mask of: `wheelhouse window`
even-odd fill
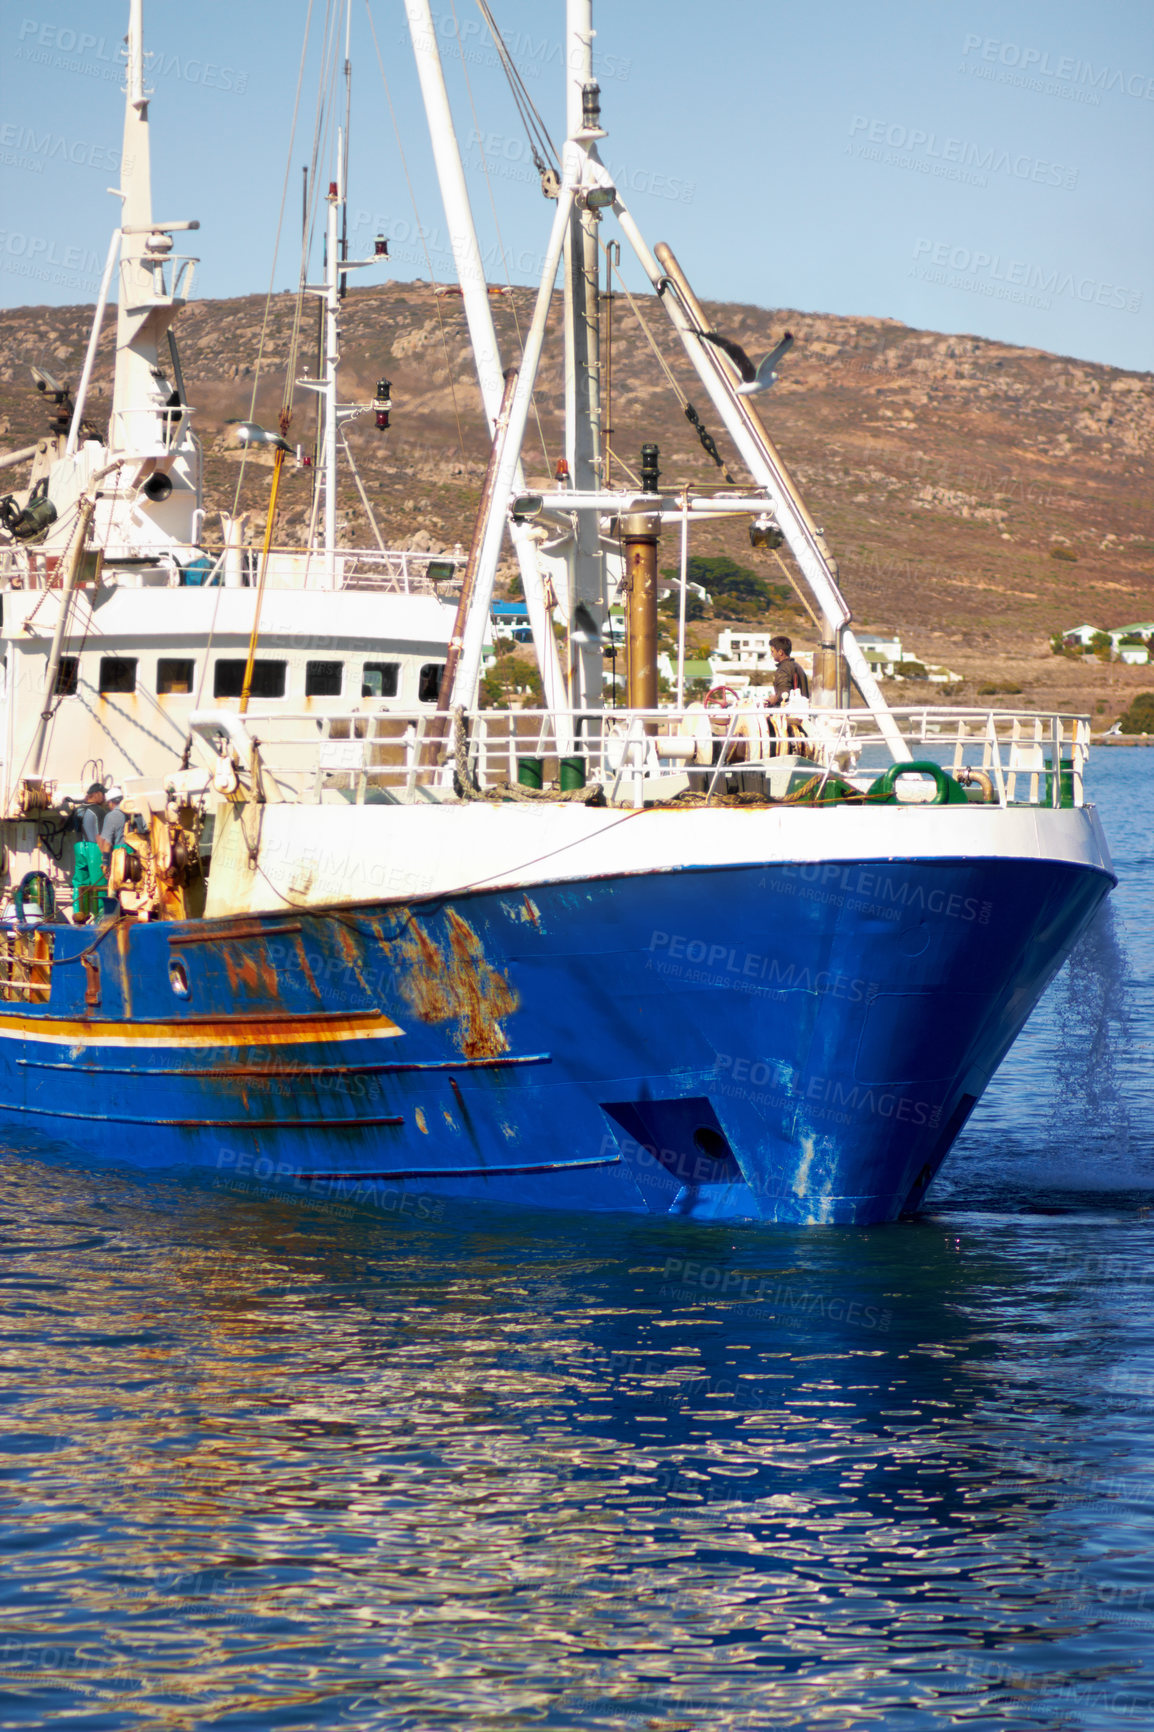
[[[439,696],[441,680],[444,668],[444,663],[423,664],[420,670],[418,685],[418,698],[420,702],[435,702]]]
[[[337,661],[309,661],[306,665],[305,697],[336,697],[342,694],[344,663]]]
[[[136,658],[128,658],[107,656],[100,659],[98,691],[104,695],[130,695],[135,693],[138,662]]]
[[[54,695],[59,696],[76,695],[79,683],[79,657],[63,656],[58,667],[54,688]]]
[[[366,662],[363,667],[361,691],[361,696],[367,698],[395,697],[399,689],[400,664],[395,662]]]
[[[193,690],[195,663],[190,659],[168,658],[159,658],[157,668],[157,695],[191,694]]]
[[[254,664],[251,695],[255,699],[281,698],[285,695],[287,671],[287,663],[282,660],[258,660]],[[223,659],[217,661],[214,671],[214,697],[241,697],[243,689],[246,659]]]

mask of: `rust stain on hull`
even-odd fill
[[[238,954],[227,944],[221,944],[220,951],[234,995],[240,990],[253,997],[278,998],[278,977],[264,944],[257,945],[252,953]]]
[[[401,969],[400,988],[417,1017],[426,1022],[455,1022],[454,1040],[465,1058],[494,1057],[510,1050],[502,1020],[518,1008],[520,998],[506,977],[487,962],[479,935],[451,908],[445,914],[449,933],[445,950],[415,918],[409,923],[404,938],[391,947]]]

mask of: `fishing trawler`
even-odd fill
[[[31,724],[38,753],[5,755],[9,907],[0,943],[0,1114],[92,1157],[424,1208],[429,1198],[788,1223],[875,1223],[915,1209],[1033,1006],[1114,882],[1106,842],[1084,784],[1090,734],[1086,718],[953,709],[889,710],[855,642],[834,562],[755,406],[772,377],[718,341],[669,247],[649,248],[597,153],[604,132],[592,69],[590,0],[568,0],[566,145],[543,179],[556,206],[531,328],[507,376],[497,350],[427,0],[405,2],[492,438],[488,474],[435,704],[266,706],[259,717],[228,692],[187,707],[181,751],[138,777],[131,828],[111,865],[106,918],[85,930],[50,918],[67,866],[53,746],[26,711],[66,709],[56,638],[34,703],[9,686],[9,739]],[[785,547],[823,625],[811,705],[765,711],[752,702],[659,705],[654,654],[658,541],[676,532],[685,557],[693,527],[722,515],[745,520],[763,545]],[[599,439],[597,297],[601,224],[615,218],[748,474],[747,484],[706,493],[662,489],[657,452],[647,452],[637,488],[608,487]],[[508,538],[518,554],[542,672],[540,711],[477,708],[478,676],[498,561]],[[557,273],[565,264],[566,449],[562,483],[528,492],[519,457]],[[601,687],[613,548],[623,557],[630,625],[629,704],[606,710]],[[77,589],[90,535],[75,532],[59,597]],[[152,427],[176,406],[152,378]],[[115,524],[96,521],[95,551],[114,545]],[[136,466],[134,499],[155,470]]]

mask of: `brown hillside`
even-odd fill
[[[761,403],[764,417],[840,564],[842,584],[861,627],[899,629],[911,651],[965,674],[964,702],[984,679],[1020,684],[1024,701],[1117,712],[1134,690],[1154,687],[1154,671],[1063,660],[1048,651],[1050,633],[1085,621],[1108,627],[1154,618],[1154,379],[971,337],[946,337],[887,322],[717,304],[708,310],[715,326],[759,357],[788,326],[797,340],[779,383]],[[485,439],[461,302],[419,283],[350,292],[345,308],[342,382],[346,399],[367,399],[381,375],[393,381],[393,428],[382,436],[364,421],[348,434],[383,531],[393,542],[451,546],[469,539],[485,457]],[[209,507],[232,506],[240,465],[221,440],[225,420],[249,414],[264,312],[257,296],[192,305],[178,323],[184,370],[206,452]],[[660,444],[663,483],[711,485],[719,478],[661,373],[626,301],[614,297],[612,444],[634,466],[643,440]],[[0,435],[9,450],[44,432],[47,418],[24,363],[35,362],[76,383],[91,315],[86,308],[23,308],[0,313]],[[540,379],[527,470],[545,479],[561,450],[563,387],[556,344]],[[271,425],[280,403],[296,302],[285,294],[271,302],[256,414]],[[739,483],[745,476],[653,297],[644,297],[645,318]],[[533,297],[524,289],[493,303],[504,354],[515,359]],[[282,538],[299,537],[307,520],[309,476],[294,471],[287,485]],[[735,527],[701,540],[699,550],[729,553],[780,576]],[[98,422],[111,382],[113,316],[109,315],[89,411]],[[268,471],[249,464],[243,502],[261,515]],[[351,483],[340,500],[349,537],[368,534]],[[310,444],[312,423],[307,393],[298,391],[291,436]],[[929,697],[928,687],[900,687],[905,702]],[[799,612],[787,621],[807,641]]]

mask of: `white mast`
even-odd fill
[[[435,164],[485,412],[491,430],[495,427],[504,391],[504,375],[481,256],[447,92],[429,0],[406,0],[407,19],[433,148]],[[534,540],[524,524],[510,525],[542,679],[544,706],[556,715],[567,707],[566,692]],[[518,460],[513,487],[523,489],[523,468]]]
[[[337,457],[342,424],[371,411],[375,404],[340,404],[338,398],[338,375],[340,356],[340,304],[344,277],[351,270],[385,262],[383,249],[369,259],[352,260],[342,257],[347,191],[348,125],[351,91],[350,35],[351,29],[351,0],[346,0],[344,73],[346,82],[346,125],[337,131],[335,173],[327,194],[325,273],[323,284],[302,284],[304,291],[320,297],[324,308],[324,365],[322,381],[299,379],[297,386],[318,393],[322,426],[320,483],[323,493],[323,564],[320,588],[337,589],[336,520],[338,484]]]
[[[144,81],[143,0],[130,0],[126,55],[126,91],[120,187],[121,212],[104,277],[68,439],[50,473],[48,492],[58,511],[58,525],[43,544],[52,551],[70,534],[70,508],[78,504],[93,476],[102,468],[115,475],[95,503],[94,536],[109,557],[191,549],[201,524],[201,460],[185,400],[171,327],[190,290],[195,259],[173,256],[173,233],[199,228],[198,222],[156,222],[152,214],[149,100]],[[119,250],[115,371],[106,445],[79,437],[117,245]]]

